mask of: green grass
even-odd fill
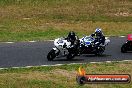
[[[107,88],[130,88],[132,87],[132,83],[126,84],[88,84],[81,86],[76,83],[76,78],[77,72],[79,67],[82,66],[85,68],[87,74],[128,74],[132,75],[132,62],[117,62],[107,63],[103,62],[105,63],[96,63],[92,64],[90,63],[78,65],[79,64],[71,65],[54,66],[40,67],[22,68],[11,68],[0,70],[0,88],[52,88],[50,87],[59,88]]]
[[[129,33],[132,33],[132,25],[131,27],[132,21],[132,1],[130,0],[0,0],[0,41],[22,41],[35,40],[39,40],[54,39],[58,37],[65,36],[67,32],[72,30],[78,33],[79,36],[81,37],[82,34],[87,34],[87,35],[93,32],[94,32],[95,28],[100,27],[103,29],[105,35],[117,36],[121,35],[125,35]]]

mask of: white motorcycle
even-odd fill
[[[50,62],[51,61],[56,57],[60,57],[65,56],[69,53],[68,52],[67,48],[71,47],[71,42],[68,41],[64,38],[58,38],[54,40],[54,46],[56,47],[52,48],[52,50],[48,53],[47,58]]]

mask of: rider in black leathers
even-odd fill
[[[78,52],[79,48],[78,50],[80,43],[79,38],[78,37],[75,33],[74,31],[70,31],[66,39],[68,39],[66,40],[71,42],[71,46],[73,46],[72,50],[73,49],[74,49],[73,52],[75,52],[77,55],[79,51]]]
[[[105,36],[103,34],[101,29],[99,28],[97,28],[93,34],[90,35],[93,37],[95,36],[95,40],[94,43],[96,46],[100,46],[98,45],[103,44],[104,46],[105,40]]]
[[[77,37],[75,33],[76,32],[70,31],[66,39],[71,42],[71,45],[75,45],[74,44],[78,37]]]

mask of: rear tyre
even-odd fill
[[[105,48],[103,47],[99,47],[96,51],[95,55],[99,56],[103,55]]]
[[[73,46],[70,48],[68,48],[68,53],[66,57],[68,61],[69,60],[70,60],[74,58],[75,56],[75,47]]]
[[[55,51],[53,48],[48,54],[47,57],[48,61],[52,61],[56,56]]]
[[[67,56],[67,60],[70,60],[74,58],[74,54],[69,53]]]

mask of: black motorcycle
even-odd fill
[[[96,39],[91,36],[86,36],[80,39],[80,46],[75,48],[74,47],[70,48],[68,57],[72,58],[76,55],[81,54],[79,55],[84,54],[89,54],[102,55],[105,50],[105,46],[111,41],[108,39],[106,39],[104,44],[102,44],[98,45],[99,42],[94,43],[95,40]]]
[[[125,53],[129,51],[132,51],[132,34],[128,34],[127,38],[127,42],[122,45],[121,50],[122,53]]]

